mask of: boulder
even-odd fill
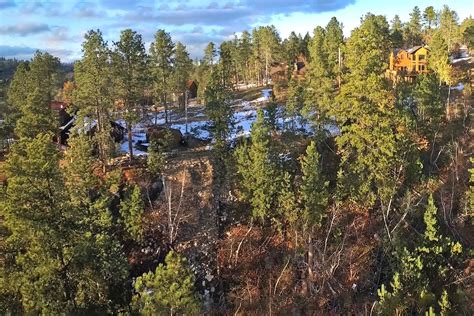
[[[167,127],[159,126],[155,126],[157,127],[152,127],[148,128],[146,135],[146,139],[149,144],[153,139],[158,145],[166,147],[170,149],[175,148],[183,144],[184,140],[183,136],[180,130]]]

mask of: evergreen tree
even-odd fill
[[[315,129],[317,133],[322,132],[327,117],[327,113],[331,105],[334,94],[334,82],[335,76],[331,77],[331,70],[329,66],[327,53],[325,47],[327,42],[326,37],[326,31],[321,27],[316,27],[312,38],[309,45],[309,51],[310,57],[309,70],[307,78],[307,88],[304,93],[305,101],[303,112],[305,116],[312,119]],[[337,33],[337,28],[334,22],[331,27],[333,33]]]
[[[161,101],[165,108],[165,121],[167,124],[169,119],[168,110],[168,95],[172,89],[172,84],[170,81],[170,77],[172,76],[174,59],[175,46],[171,38],[170,34],[161,29],[156,32],[154,40],[150,46],[149,55],[150,68],[153,85],[153,95],[155,99],[155,107],[157,99]],[[157,123],[155,118],[155,124]]]
[[[7,124],[12,127],[16,125],[18,120],[22,117],[21,127],[17,127],[15,132],[18,137],[28,136],[33,137],[39,133],[49,131],[56,132],[56,127],[54,115],[51,111],[50,104],[59,86],[60,82],[59,59],[47,53],[36,52],[32,60],[28,65],[24,63],[20,63],[9,88],[7,101],[9,105],[9,109],[7,117]]]
[[[380,308],[381,312],[387,314],[400,313],[419,314],[428,313],[430,310],[443,315],[467,312],[464,308],[462,287],[456,284],[456,268],[460,265],[462,258],[462,246],[457,242],[453,242],[449,237],[441,236],[436,218],[437,211],[431,195],[424,216],[425,229],[423,236],[419,242],[415,243],[414,250],[409,250],[406,246],[398,255],[398,268],[393,277],[390,291],[383,285],[378,291]]]
[[[203,61],[204,65],[209,66],[214,64],[214,60],[217,55],[217,54],[214,42],[209,42],[206,47],[204,51],[204,56]]]
[[[269,218],[274,218],[276,214],[271,214],[275,209],[277,201],[277,196],[278,184],[276,180],[278,177],[278,171],[275,154],[271,144],[270,132],[270,128],[264,116],[263,110],[259,109],[257,113],[257,120],[252,124],[251,137],[252,141],[250,146],[245,144],[238,147],[236,151],[237,168],[237,172],[241,179],[241,186],[244,199],[250,203],[252,207],[252,218],[264,221]]]
[[[155,177],[161,174],[164,168],[166,161],[165,162],[165,157],[162,150],[158,145],[155,140],[151,140],[150,144],[148,148],[147,165],[147,171],[152,175],[150,176]]]
[[[436,11],[435,11],[433,6],[430,6],[426,7],[423,13],[423,19],[425,23],[425,27],[429,30],[433,27],[431,26],[436,26],[437,16]]]
[[[16,123],[15,134],[20,138],[26,137],[29,138],[33,138],[40,133],[55,132],[57,127],[57,121],[52,112],[50,106],[50,101],[46,94],[39,89],[41,88],[35,88],[35,90],[28,94],[27,98],[20,108],[21,113]]]
[[[421,12],[418,6],[415,6],[410,14],[410,18],[409,22],[405,25],[405,30],[406,34],[405,38],[409,47],[411,47],[422,44],[421,43],[422,37],[422,31],[421,18],[422,20]]]
[[[8,160],[7,169],[9,176],[9,183],[6,191],[6,195],[1,208],[5,226],[10,233],[5,243],[13,250],[10,254],[11,261],[1,268],[10,292],[16,293],[20,298],[24,312],[58,313],[66,311],[72,311],[74,304],[74,298],[70,290],[72,286],[71,281],[68,276],[70,256],[67,244],[69,240],[74,239],[74,224],[75,214],[68,211],[67,199],[64,193],[61,175],[58,168],[59,160],[59,153],[50,140],[51,134],[39,134],[34,139],[22,140],[13,146]]]
[[[286,118],[290,121],[292,131],[295,131],[295,123],[303,108],[305,99],[304,98],[304,88],[302,84],[298,81],[294,79],[290,79],[289,85],[287,93],[287,101],[285,109],[285,114]]]
[[[233,88],[233,83],[236,83],[234,79],[235,77],[235,65],[232,56],[235,49],[231,41],[225,41],[220,45],[219,52],[219,70],[221,73],[220,75],[223,86],[230,89]]]
[[[336,139],[341,155],[341,162],[339,176],[341,193],[349,195],[350,199],[367,206],[373,205],[377,197],[391,195],[396,182],[393,174],[403,165],[400,154],[406,149],[403,145],[405,140],[399,114],[394,106],[394,99],[387,83],[382,76],[386,68],[390,43],[388,24],[383,16],[367,15],[361,26],[354,30],[347,44],[346,63],[350,71],[347,77],[347,83],[342,86],[341,93],[336,97],[337,105],[330,112],[336,119],[341,129],[341,134]],[[377,193],[372,190],[377,187]]]
[[[439,26],[438,30],[443,38],[448,47],[448,52],[450,53],[454,51],[455,45],[461,41],[461,36],[458,21],[458,16],[456,12],[452,10],[445,4],[439,14]]]
[[[470,18],[467,18],[461,23],[460,30],[462,41],[467,47],[469,51],[473,51],[474,45],[474,20],[472,17],[468,17]]]
[[[78,246],[78,263],[84,274],[85,281],[77,286],[80,291],[76,294],[81,298],[90,300],[94,305],[86,308],[91,311],[115,312],[123,308],[130,300],[130,292],[129,267],[121,244],[116,233],[118,228],[115,224],[116,220],[113,215],[116,209],[115,203],[119,192],[121,173],[109,173],[106,179],[101,178],[97,172],[97,162],[93,154],[94,148],[89,138],[83,134],[71,136],[68,141],[69,147],[65,154],[63,169],[65,189],[68,195],[70,208],[78,217],[75,228],[78,234],[82,234],[84,239],[77,238]]]
[[[451,74],[452,68],[449,61],[449,57],[448,44],[444,38],[442,32],[439,30],[435,30],[431,39],[430,43],[430,53],[428,57],[429,65],[434,71],[437,75],[439,79],[439,86],[443,82],[451,84]]]
[[[405,41],[404,42],[403,31],[403,26],[399,16],[397,15],[396,14],[391,22],[390,35],[393,49],[394,48],[400,48],[404,47]]]
[[[113,151],[113,145],[110,132],[110,125],[111,113],[113,105],[112,96],[112,88],[111,84],[112,80],[110,65],[110,52],[100,30],[94,31],[92,30],[86,33],[83,45],[83,56],[81,60],[75,63],[74,70],[75,79],[77,87],[74,91],[73,97],[74,105],[78,108],[79,128],[83,131],[90,131],[95,127],[94,140],[98,147],[99,157],[105,167]]]
[[[299,55],[303,53],[301,50],[302,45],[301,44],[301,40],[302,40],[295,32],[291,32],[288,38],[283,41],[282,45],[285,51],[285,58],[286,62],[290,69],[296,60],[296,59]],[[293,72],[289,71],[288,74],[291,79],[291,73]]]
[[[100,203],[87,208],[82,195],[83,187],[78,187],[73,196],[69,197],[71,180],[77,185],[85,182],[80,179],[85,170],[75,177],[73,172],[67,172],[67,183],[59,166],[60,154],[55,145],[51,143],[51,134],[40,134],[32,139],[23,139],[13,146],[7,165],[9,181],[1,207],[4,224],[9,233],[6,243],[10,252],[5,266],[0,267],[9,292],[17,296],[25,313],[53,314],[99,312],[114,312],[123,302],[116,301],[115,290],[124,296],[124,287],[119,287],[124,281],[128,274],[126,261],[120,251],[120,247],[110,239],[111,227],[110,217],[103,212]],[[84,156],[73,157],[68,156],[72,165]]]
[[[325,213],[328,202],[328,194],[327,192],[328,182],[323,179],[321,164],[321,159],[316,147],[316,143],[312,140],[306,150],[306,154],[301,158],[302,181],[300,192],[303,212],[303,222],[305,227],[307,228],[315,226],[320,228],[325,217]]]
[[[39,88],[45,94],[45,98],[50,102],[53,101],[54,97],[57,93],[58,88],[62,85],[62,77],[60,73],[60,62],[59,58],[53,56],[48,53],[44,53],[37,51],[35,55],[32,60],[29,64],[29,68],[30,68],[28,77],[30,78],[32,87],[32,91],[34,91],[34,88]]]
[[[264,65],[265,81],[268,85],[269,76],[269,72],[271,63],[276,60],[279,56],[278,57],[280,46],[280,38],[278,32],[274,26],[266,26],[258,28],[257,32],[260,44],[260,47],[259,47],[264,59]]]
[[[431,140],[434,135],[438,132],[443,115],[443,102],[440,88],[438,84],[438,79],[435,74],[425,74],[419,76],[414,90],[412,95],[415,97],[416,109],[416,118],[422,133],[428,137]]]
[[[293,179],[288,171],[284,171],[281,181],[280,188],[278,196],[278,212],[281,217],[281,221],[290,228],[296,229],[296,224],[298,220],[300,215],[300,211],[295,190],[293,186]]]
[[[250,66],[251,68],[252,46],[252,41],[251,34],[247,31],[243,31],[242,34],[239,47],[239,52],[244,69],[242,75],[243,78],[245,83],[248,84],[251,77],[251,71]]]
[[[135,291],[138,293],[133,297],[134,307],[140,314],[149,315],[199,315],[201,308],[200,303],[196,295],[194,287],[194,276],[191,270],[187,266],[186,260],[172,250],[166,257],[165,264],[161,264],[157,267],[155,272],[148,272],[137,278],[135,285]]]
[[[209,119],[212,123],[212,129],[213,137],[216,141],[215,146],[218,152],[222,155],[231,130],[232,118],[232,114],[233,112],[229,102],[229,92],[225,85],[222,76],[222,72],[216,69],[211,73],[208,84],[206,84],[207,88],[205,92],[204,100],[206,107],[206,112]]]
[[[133,159],[132,125],[138,122],[140,118],[139,112],[141,103],[144,96],[144,92],[147,81],[147,75],[146,54],[144,45],[141,35],[130,29],[127,29],[121,32],[119,42],[114,43],[115,48],[112,54],[112,69],[114,81],[114,95],[117,100],[122,106],[121,111],[126,124],[128,139],[128,148],[130,159]]]
[[[33,88],[31,81],[29,77],[29,67],[27,63],[21,62],[17,68],[15,72],[9,88],[7,94],[7,101],[8,105],[12,108],[12,113],[13,117],[12,116],[13,126],[18,118],[19,111]]]
[[[262,67],[264,67],[263,61],[262,58],[262,47],[261,32],[256,28],[255,27],[252,31],[252,59],[251,57],[252,63],[253,75],[255,76],[255,80],[257,84],[258,85],[263,84]]]
[[[120,208],[120,213],[125,229],[127,233],[131,239],[137,242],[141,242],[143,239],[143,235],[142,220],[144,209],[144,205],[141,192],[140,187],[135,185],[133,188],[128,188],[126,192],[126,198],[121,201]]]
[[[344,38],[343,39],[343,35],[342,24],[333,16],[325,28],[324,45],[324,50],[326,55],[327,61],[327,65],[330,77],[334,79],[341,74],[340,63],[340,56]]]
[[[190,78],[190,74],[192,69],[192,62],[186,49],[186,46],[179,42],[177,42],[175,50],[175,54],[173,66],[173,77],[174,91],[182,97],[180,104],[185,107],[185,96],[187,89],[187,82]]]

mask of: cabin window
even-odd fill
[[[419,67],[419,71],[425,71],[425,65],[420,65]]]
[[[418,58],[419,61],[421,61],[425,60],[425,55],[419,55]]]

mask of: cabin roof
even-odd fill
[[[428,50],[430,49],[428,47],[423,45],[418,45],[420,46],[415,46],[409,49],[408,51],[410,54],[414,54],[417,51],[422,48],[424,48]]]
[[[66,109],[67,105],[65,102],[57,101],[52,101],[50,104],[50,108],[53,110],[62,110]]]

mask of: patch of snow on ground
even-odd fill
[[[267,100],[269,100],[272,94],[272,89],[262,89],[262,91],[261,91],[263,95],[263,97]]]
[[[234,124],[232,132],[229,136],[229,141],[232,142],[240,138],[249,138],[252,125],[255,121],[257,116],[257,109],[253,104],[255,100],[251,102],[243,101],[240,103],[243,107],[233,113],[232,120]],[[277,128],[282,131],[291,129],[293,123],[296,132],[305,135],[314,135],[314,129],[309,121],[300,116],[294,117],[284,117],[282,107],[277,110]],[[132,130],[132,140],[134,148],[134,154],[138,156],[148,154],[136,148],[137,143],[146,146],[146,134],[147,126],[154,123],[155,113],[148,113],[148,119],[135,125]],[[211,121],[206,120],[201,121],[188,122],[188,133],[193,136],[199,139],[211,141],[211,145],[207,145],[212,149],[212,136],[210,130]],[[170,128],[179,129],[184,136],[186,132],[186,124],[182,123],[183,117],[178,117],[176,113],[174,115],[177,119],[182,120],[178,123],[171,123]],[[334,124],[327,124],[325,128],[329,135],[334,136],[341,134],[339,128]],[[127,134],[120,146],[120,151],[124,153],[128,153],[128,147]],[[157,114],[159,125],[164,125],[164,111]],[[194,117],[204,117],[205,114],[198,111]],[[124,120],[116,120],[120,125],[125,124]]]
[[[133,132],[132,137],[133,150],[133,154],[136,156],[140,156],[147,155],[147,152],[137,149],[136,146],[138,143],[145,144],[146,142],[146,133],[137,133]],[[129,137],[125,136],[124,140],[120,145],[120,152],[124,153],[128,153],[128,138]]]
[[[469,60],[472,58],[468,56],[467,57],[463,57],[459,58],[451,59],[451,63],[456,63]]]
[[[189,122],[188,125],[188,133],[199,139],[206,140],[212,139],[210,133],[208,129],[209,125],[209,121],[199,121],[197,122]],[[186,124],[182,123],[178,124],[172,124],[170,128],[179,129],[183,135],[185,135],[186,131]]]
[[[464,85],[463,83],[459,83],[458,85],[451,87],[451,90],[455,90],[462,91],[464,89]]]

